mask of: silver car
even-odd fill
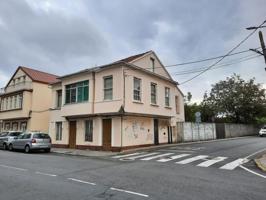
[[[2,132],[0,135],[0,147],[4,147],[2,148],[6,150],[7,149],[8,149],[9,144],[13,141],[15,137],[19,136],[22,132],[18,131],[8,131],[6,132]]]
[[[9,150],[23,150],[27,153],[29,153],[34,150],[43,150],[46,152],[50,152],[51,146],[51,139],[49,135],[45,133],[39,132],[25,132],[14,139],[9,145]]]

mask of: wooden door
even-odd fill
[[[158,130],[159,132],[158,127],[159,129],[158,124],[158,119],[154,119],[154,144],[157,145],[159,144],[159,137]]]
[[[112,120],[110,119],[103,119],[102,123],[103,139],[103,150],[107,150],[105,151],[111,150],[111,134],[112,124]]]
[[[76,148],[76,121],[70,121],[69,124],[69,148]]]

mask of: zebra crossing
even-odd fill
[[[137,152],[133,153],[113,156],[112,157],[113,159],[117,159],[123,161],[132,161],[136,160],[147,161],[153,161],[161,163],[171,162],[178,165],[195,164],[197,167],[208,168],[206,167],[217,166],[218,163],[218,168],[224,170],[233,170],[245,163],[249,161],[248,160],[243,158],[240,158],[233,160],[228,157],[220,156],[214,157],[207,155],[193,155],[188,153],[184,153],[180,154],[169,152],[170,153],[164,152]]]

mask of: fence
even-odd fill
[[[177,132],[179,136],[179,141],[187,142],[192,141],[197,141],[210,140],[226,138],[235,137],[245,136],[250,135],[254,135],[258,134],[259,128],[253,125],[240,124],[218,123],[217,124],[213,123],[197,123],[186,122],[182,123],[177,123]]]

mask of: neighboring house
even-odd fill
[[[25,67],[19,66],[16,71],[7,84],[6,87],[0,90],[0,127],[1,131],[14,130],[19,130],[23,131],[28,130],[32,131],[36,130],[41,131],[48,132],[49,128],[49,109],[52,103],[52,91],[49,85],[57,80],[57,76]]]
[[[50,134],[55,147],[119,151],[125,149],[158,144],[177,142],[177,133],[176,122],[184,122],[184,112],[183,95],[177,86],[179,84],[173,80],[154,52],[150,51],[145,53],[129,57],[110,64],[80,71],[75,73],[59,77],[60,82],[52,84],[53,94],[53,104],[50,119]]]

